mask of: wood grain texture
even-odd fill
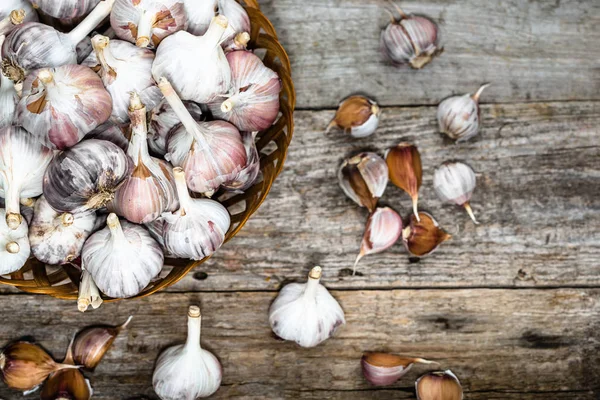
[[[155,400],[150,385],[154,360],[163,348],[185,340],[186,310],[188,304],[201,303],[203,316],[202,344],[220,357],[224,370],[223,387],[214,398],[379,398],[384,399],[411,398],[414,380],[429,369],[425,366],[415,366],[404,379],[385,391],[371,387],[361,376],[359,361],[363,351],[389,351],[437,360],[442,368],[450,368],[460,377],[469,398],[517,398],[524,399],[569,398],[591,399],[600,394],[600,289],[552,289],[480,290],[426,290],[332,291],[346,312],[347,323],[334,338],[313,349],[303,349],[294,344],[274,339],[268,325],[267,310],[274,297],[273,293],[244,293],[158,294],[146,299],[107,305],[92,313],[81,314],[61,301],[26,295],[2,296],[4,322],[0,327],[0,343],[4,344],[21,336],[31,337],[61,358],[72,334],[84,326],[97,323],[119,324],[129,315],[135,315],[130,327],[116,342],[94,374],[90,374],[97,400],[127,399],[142,395]],[[13,399],[18,397],[1,385],[0,398]]]
[[[341,99],[355,92],[366,92],[385,105],[436,104],[442,99],[452,94],[475,91],[480,84],[491,81],[494,85],[482,96],[483,102],[503,102],[600,99],[600,46],[595,46],[600,40],[600,3],[593,0],[488,1],[484,0],[449,1],[443,0],[422,1],[404,0],[396,2],[407,12],[426,14],[440,23],[445,52],[421,71],[395,67],[385,60],[379,49],[380,33],[390,19],[383,7],[391,8],[386,0],[262,0],[261,7],[274,25],[291,59],[294,79],[297,88],[299,108],[323,108],[336,106]]]

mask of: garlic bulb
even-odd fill
[[[224,121],[198,122],[191,116],[169,82],[163,78],[159,83],[159,87],[176,114],[182,122],[182,126],[171,131],[168,141],[168,152],[165,157],[175,166],[181,167],[185,170],[188,186],[193,192],[202,193],[209,197],[223,184],[227,185],[235,180],[242,169],[246,166],[247,160],[246,151],[239,132],[235,126]]]
[[[449,370],[445,371],[437,371],[426,374],[419,378],[415,383],[417,398],[419,400],[463,400],[463,391],[460,383],[457,377]]]
[[[443,51],[443,47],[440,44],[440,36],[437,24],[429,18],[423,16],[408,14],[404,13],[399,7],[395,7],[401,19],[397,19],[393,16],[392,21],[383,31],[381,35],[381,44],[384,52],[393,63],[401,65],[404,64],[409,64],[412,68],[419,69],[428,64],[432,59]]]
[[[51,161],[53,156],[52,151],[39,143],[28,133],[22,128],[11,126],[7,126],[0,129],[0,196],[5,198],[6,214],[6,222],[10,228],[17,229],[20,225],[22,220],[19,203],[20,199],[37,197],[42,194],[42,184],[44,172]]]
[[[146,119],[146,109],[135,92],[131,94],[130,113],[132,132],[132,138],[127,153],[135,165],[132,173],[119,188],[116,192],[114,200],[109,204],[108,208],[132,222],[140,224],[150,222],[158,218],[163,212],[174,211],[179,205],[175,191],[171,166],[163,160],[151,157],[148,152],[147,128]]]
[[[208,105],[214,117],[228,121],[235,125],[240,131],[262,131],[271,126],[279,114],[279,95],[281,88],[280,79],[276,73],[264,65],[260,58],[251,52],[247,51],[234,51],[227,54],[227,59],[231,68],[232,80],[231,96],[224,101],[218,101]]]
[[[459,162],[448,162],[436,169],[433,182],[435,192],[442,201],[447,202],[451,202],[457,205],[464,207],[475,224],[478,224],[470,205],[470,200],[476,185],[476,177],[474,171],[466,164]]]
[[[231,71],[226,57],[220,45],[229,21],[223,16],[218,16],[213,19],[207,32],[202,36],[197,37],[185,31],[181,31],[166,38],[158,49],[152,70],[154,78],[158,81],[164,77],[170,81],[180,97],[184,100],[190,100],[199,103],[208,103],[227,93],[231,86]]]
[[[0,20],[0,35],[7,35],[17,26],[23,23],[26,17],[25,10],[21,9],[16,9],[11,11],[8,15],[1,19]]]
[[[9,228],[5,221],[6,213],[4,209],[0,208],[0,275],[6,275],[17,271],[23,267],[30,255],[30,246],[28,238],[28,227],[26,221],[22,220],[16,229]]]
[[[39,9],[45,14],[58,19],[72,19],[84,16],[91,12],[96,5],[101,1],[99,0],[30,0],[35,8]]]
[[[422,167],[420,155],[417,147],[409,143],[401,143],[396,146],[387,150],[385,156],[389,171],[389,177],[393,184],[403,190],[411,196],[414,216],[419,220],[418,205],[418,194],[422,181]]]
[[[113,8],[110,19],[111,25],[119,38],[134,43],[140,47],[158,47],[159,43],[168,36],[185,28],[187,20],[183,0],[117,0]]]
[[[107,92],[98,76],[88,67],[77,65],[66,65],[51,69],[40,69],[29,74],[23,85],[23,91],[22,98],[18,105],[16,117],[20,125],[33,134],[37,140],[49,148],[62,150],[75,145],[88,133],[107,120],[110,116],[112,105],[111,95]]]
[[[341,187],[345,194],[358,205],[367,208],[369,212],[373,212],[377,206],[377,202],[384,192],[388,183],[388,168],[386,162],[380,156],[375,153],[369,152],[363,152],[343,162],[338,171],[338,180]]]
[[[335,116],[326,129],[327,134],[335,127],[342,129],[345,133],[349,133],[353,138],[363,138],[372,135],[376,130],[378,126],[381,114],[381,109],[375,101],[363,96],[351,96],[340,103]]]
[[[163,265],[164,257],[160,247],[143,227],[123,221],[121,223],[115,214],[110,214],[107,220],[107,228],[93,234],[86,242],[82,251],[82,260],[100,290],[107,295],[114,298],[123,298],[132,297],[140,293],[160,272]]]
[[[2,0],[0,7],[0,20],[3,20],[7,18],[10,18],[12,13],[16,10],[20,15],[22,10],[24,15],[24,19],[21,23],[29,22],[33,22],[38,20],[38,16],[29,0]]]
[[[34,216],[29,228],[29,238],[33,255],[39,260],[50,265],[59,265],[73,260],[79,256],[84,243],[87,238],[92,232],[96,218],[95,213],[85,213],[81,214],[61,213],[53,210],[43,196],[36,202]]]
[[[243,192],[252,186],[257,180],[260,173],[260,156],[256,144],[256,136],[257,132],[241,132],[243,144],[246,150],[247,161],[246,165],[237,175],[232,181],[222,185],[225,190],[236,192]]]
[[[433,253],[438,248],[441,243],[450,239],[452,236],[440,228],[438,223],[431,214],[423,212],[419,212],[418,220],[415,215],[411,215],[409,219],[409,224],[402,230],[402,238],[405,247],[410,254],[417,257],[423,257]]]
[[[436,364],[438,363],[420,358],[411,358],[399,356],[394,354],[382,353],[365,353],[361,360],[362,371],[365,378],[372,384],[376,386],[385,386],[393,384],[409,372],[412,367],[415,363],[428,364]]]
[[[172,129],[182,123],[166,99],[164,99],[150,112],[148,131],[149,140],[148,141],[148,146],[151,152],[163,158],[167,152],[167,142],[168,136]],[[187,110],[195,121],[202,121],[202,112],[200,106],[192,102],[183,102]]]
[[[490,85],[486,84],[481,86],[474,95],[468,94],[461,96],[452,96],[442,101],[438,106],[437,117],[440,132],[445,134],[458,142],[466,141],[478,134],[480,122],[480,114],[479,99],[482,91]]]
[[[187,339],[185,344],[171,347],[162,352],[157,361],[152,380],[154,389],[161,400],[169,400],[196,399],[210,396],[219,389],[222,378],[222,368],[217,358],[210,352],[201,348],[200,342],[201,326],[201,315],[199,306],[190,306],[188,312],[188,330]]]
[[[83,366],[89,370],[94,370],[98,365],[104,356],[121,332],[127,328],[132,319],[131,315],[124,323],[118,326],[95,326],[86,328],[77,333],[70,346],[69,350],[75,364]]]
[[[294,283],[284,286],[270,308],[269,315],[269,322],[274,333],[282,339],[294,341],[303,347],[313,347],[333,336],[338,327],[345,324],[344,312],[337,301],[331,295],[324,286],[319,283],[322,273],[321,267],[316,266],[309,272],[308,282],[304,284]]]
[[[129,96],[131,92],[137,92],[148,109],[152,109],[162,100],[162,95],[153,78],[151,70],[154,59],[154,53],[150,50],[137,47],[128,42],[117,40],[110,40],[107,36],[97,35],[92,38],[92,44],[95,52],[84,61],[84,65],[89,66],[98,71],[103,83],[113,99],[112,121],[121,124],[129,122],[128,108],[129,104]]]
[[[205,34],[212,20],[215,16],[217,11],[217,0],[205,0],[201,1],[193,0],[183,0],[188,21],[187,31],[196,36],[200,36]]]
[[[129,144],[129,140],[125,136],[120,126],[114,123],[109,120],[88,133],[84,138],[84,140],[91,139],[105,140],[111,142],[115,144],[124,151],[127,151]]]
[[[164,225],[162,231],[165,247],[169,253],[178,257],[200,260],[213,254],[224,242],[226,234],[230,226],[230,216],[226,208],[216,201],[208,199],[194,199],[190,197],[186,184],[185,172],[180,168],[175,168],[174,172],[180,206],[176,212],[163,214]]]
[[[353,275],[360,260],[367,255],[380,253],[390,248],[395,244],[402,234],[403,225],[401,216],[391,208],[387,207],[378,208],[369,216],[361,245],[360,251],[355,261],[353,269]]]
[[[15,87],[13,82],[0,71],[0,128],[4,127],[13,123],[15,113],[20,97]],[[0,48],[1,48],[6,36],[0,36]]]
[[[226,17],[229,22],[228,26],[222,41],[225,45],[235,39],[237,34],[251,31],[251,24],[249,16],[243,7],[235,0],[218,0],[218,4],[219,14]]]
[[[50,164],[47,169],[44,177],[43,190],[44,195],[51,207],[58,211],[76,213],[99,209],[107,205],[114,198],[115,192],[122,183],[130,176],[134,166],[133,161],[117,145],[103,140],[91,139],[80,142],[73,147],[58,154]]]
[[[89,380],[85,379],[84,375],[77,369],[69,368],[71,369],[65,369],[52,373],[44,385],[40,393],[40,400],[90,400],[93,393]]]

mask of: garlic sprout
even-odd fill
[[[196,36],[200,36],[205,34],[212,20],[215,16],[218,8],[217,4],[217,0],[205,0],[201,1],[193,0],[183,0],[188,20],[187,31]]]
[[[9,274],[17,271],[23,267],[30,255],[30,245],[28,239],[28,229],[26,221],[22,220],[16,229],[10,228],[6,223],[6,213],[4,209],[0,207],[0,275]]]
[[[369,152],[363,152],[344,161],[338,171],[338,180],[341,188],[348,197],[361,207],[366,207],[371,212],[375,211],[379,199],[383,194],[387,186],[389,172],[386,162],[380,156],[375,153]]]
[[[0,71],[0,128],[4,127],[13,123],[15,113],[20,97],[15,87],[13,82]],[[5,40],[5,36],[0,36],[0,49]]]
[[[32,5],[43,13],[54,18],[61,19],[72,19],[84,16],[91,12],[96,5],[101,1],[99,0],[31,0]]]
[[[148,131],[149,140],[148,145],[151,152],[163,158],[167,152],[167,141],[170,131],[182,122],[179,118],[166,99],[164,99],[150,112]],[[185,107],[195,121],[199,121],[203,120],[201,108],[194,102],[184,102]]]

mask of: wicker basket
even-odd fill
[[[274,125],[267,130],[259,133],[257,137],[257,145],[261,158],[262,179],[244,193],[232,196],[225,193],[218,196],[219,201],[228,208],[231,214],[232,225],[226,236],[226,242],[234,237],[265,199],[275,179],[282,170],[288,147],[292,137],[294,125],[293,120],[293,113],[295,106],[295,92],[291,76],[291,68],[288,56],[279,42],[274,28],[268,19],[261,13],[257,0],[237,0],[244,5],[250,17],[252,24],[251,40],[248,46],[263,57],[264,64],[277,72],[282,82],[282,91],[280,97],[280,115]],[[0,283],[10,285],[29,293],[45,294],[62,299],[77,300],[81,272],[76,265],[47,266],[32,257],[23,268],[7,277],[0,277]],[[198,261],[166,259],[163,273],[135,298],[145,297],[174,284],[180,280],[192,269],[206,260]],[[120,299],[105,298],[105,301],[116,301]]]

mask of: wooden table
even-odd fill
[[[298,97],[295,134],[286,167],[265,203],[238,236],[213,258],[173,287],[148,299],[105,305],[97,311],[80,314],[74,304],[45,297],[26,295],[1,287],[0,344],[22,336],[33,338],[61,358],[74,331],[94,323],[119,323],[134,314],[131,328],[119,338],[91,379],[98,399],[156,399],[151,387],[153,363],[162,348],[185,339],[186,306],[200,303],[204,314],[202,343],[219,356],[224,368],[223,384],[215,398],[392,399],[414,398],[414,380],[429,369],[418,365],[402,380],[390,388],[373,388],[361,376],[359,361],[363,351],[378,350],[430,358],[459,375],[468,399],[598,399],[600,395],[600,44],[600,2],[592,0],[525,0],[403,1],[404,10],[426,13],[441,22],[446,51],[422,71],[390,67],[378,53],[379,33],[388,20],[382,0],[262,0],[264,13],[273,21],[292,60]],[[416,143],[421,151],[425,171],[420,206],[432,212],[454,237],[429,258],[410,261],[400,244],[385,253],[364,258],[355,277],[349,272],[358,249],[367,214],[344,196],[336,182],[336,170],[342,159],[365,148],[380,151],[402,140]],[[303,280],[313,265],[324,266],[324,282],[346,311],[347,323],[336,337],[309,351],[272,338],[266,312],[278,289],[289,280]],[[457,146],[436,133],[436,103],[449,95],[475,91],[485,81],[493,84],[482,96],[483,128],[479,137]],[[369,93],[385,107],[380,129],[372,138],[354,141],[339,133],[323,134],[340,98],[359,92]],[[466,160],[477,172],[478,184],[472,203],[481,225],[474,225],[460,208],[441,204],[432,190],[433,168],[449,159]],[[409,197],[390,185],[383,200],[406,216],[410,210]],[[22,398],[1,386],[0,398],[7,400]]]

